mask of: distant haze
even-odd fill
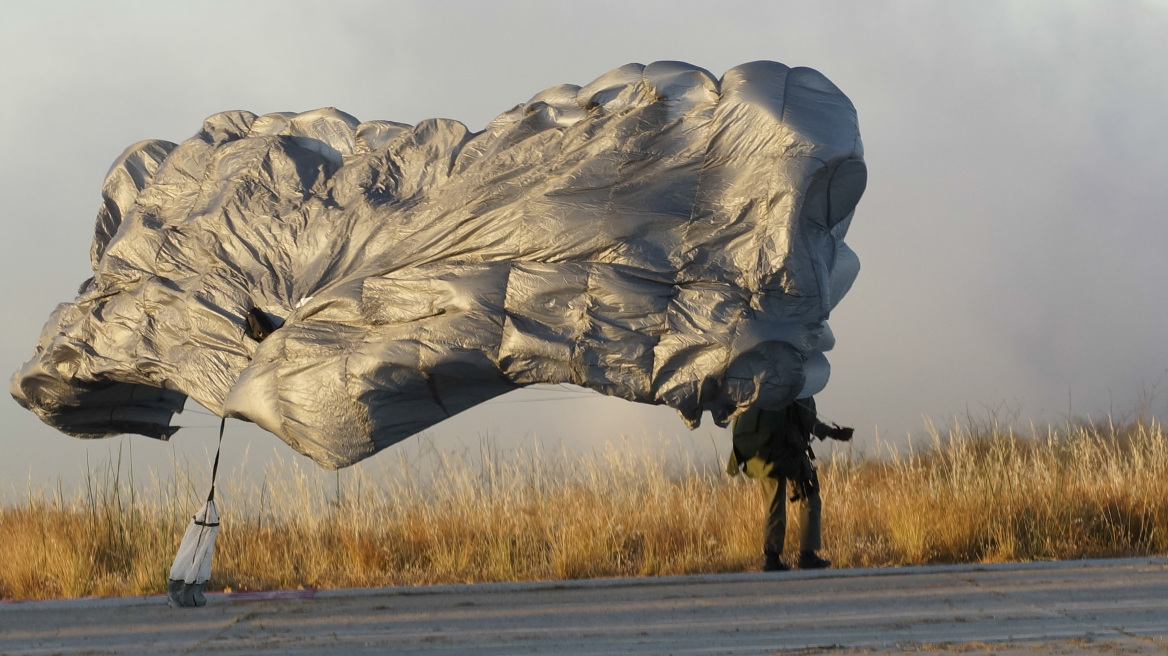
[[[0,10],[0,180],[3,200],[3,330],[0,369],[8,376],[28,357],[53,306],[72,297],[89,272],[88,251],[105,171],[127,145],[146,138],[180,141],[196,133],[204,117],[229,108],[266,112],[334,106],[364,120],[454,118],[474,130],[545,88],[563,83],[584,84],[618,65],[675,58],[701,66],[718,76],[734,65],[762,58],[819,69],[850,96],[859,113],[870,178],[847,240],[863,262],[859,280],[830,319],[839,344],[830,355],[834,375],[818,406],[830,419],[856,426],[859,447],[923,431],[926,416],[944,425],[958,416],[1059,423],[1071,416],[1126,416],[1137,409],[1168,416],[1168,182],[1168,44],[1168,2],[866,2],[860,3],[696,2],[281,2],[6,3]],[[663,435],[702,455],[729,448],[725,432],[709,424],[690,434],[673,412],[555,387],[509,394],[430,430],[431,443],[442,449],[477,448],[483,435],[505,444],[540,442],[593,450],[611,438]],[[10,400],[0,402],[4,455],[0,462],[1,496],[75,480],[87,461],[103,464],[123,440],[84,442],[58,434]],[[190,411],[176,419],[187,426],[167,444],[131,437],[136,467],[168,472],[172,457],[205,466],[217,419]],[[231,421],[224,462],[237,463],[247,448],[251,467],[288,448],[268,433]]]

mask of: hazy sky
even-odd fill
[[[454,118],[479,131],[493,117],[545,88],[563,83],[584,84],[622,63],[685,60],[719,75],[740,62],[768,59],[820,69],[850,97],[858,109],[870,178],[847,241],[862,259],[861,277],[830,320],[839,343],[832,354],[833,377],[818,406],[829,418],[858,427],[857,441],[896,440],[923,430],[925,416],[944,424],[969,411],[984,417],[990,409],[1025,422],[1062,422],[1069,414],[1127,413],[1142,401],[1162,418],[1168,415],[1168,220],[1168,2],[728,2],[297,2],[7,2],[0,6],[0,169],[3,335],[0,368],[7,376],[29,357],[50,311],[89,276],[88,251],[104,173],[127,145],[145,138],[181,141],[196,133],[204,117],[223,110],[298,111],[333,105],[363,120]],[[594,445],[619,435],[674,435],[697,451],[728,448],[728,438],[711,424],[690,435],[671,411],[557,390],[516,392],[429,430],[438,448],[477,447],[480,438]],[[72,479],[87,461],[103,463],[123,439],[84,442],[58,434],[7,397],[0,405],[2,495]],[[169,467],[172,456],[203,461],[214,436],[214,417],[188,412],[176,419],[186,426],[168,444],[132,437],[136,467]],[[249,446],[251,464],[289,450],[274,436],[232,421],[224,462],[235,462]]]

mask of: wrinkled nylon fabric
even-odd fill
[[[476,134],[454,120],[434,119],[414,125],[357,119],[334,109],[263,115],[231,110],[208,118],[199,133],[181,144],[150,140],[133,145],[115,162],[106,179],[91,252],[94,274],[73,302],[60,305],[48,320],[33,357],[11,380],[13,398],[59,430],[82,438],[129,432],[167,439],[176,429],[169,424],[189,396],[220,415],[253,421],[325,467],[345,467],[476,404],[524,385],[566,382],[637,402],[673,406],[692,428],[707,409],[721,425],[754,403],[771,409],[823,389],[834,338],[825,320],[856,278],[860,262],[843,241],[867,178],[854,106],[828,79],[813,70],[760,61],[735,67],[718,80],[704,70],[678,61],[623,65],[585,86],[555,86],[504,113]],[[257,307],[277,328],[261,342],[249,336],[246,316]]]

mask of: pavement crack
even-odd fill
[[[236,625],[242,622],[250,619],[258,615],[261,609],[258,608],[233,617],[218,631],[204,638],[182,652],[184,654],[189,654],[198,651],[210,642],[225,635],[228,631]]]

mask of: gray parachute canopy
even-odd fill
[[[12,396],[52,426],[80,438],[129,432],[167,439],[188,395],[218,414],[253,421],[325,467],[344,467],[492,397],[531,383],[570,383],[636,402],[670,405],[693,427],[707,409],[721,425],[752,404],[775,408],[824,388],[829,371],[823,353],[835,343],[825,320],[858,274],[859,261],[843,240],[867,179],[856,114],[850,100],[818,71],[763,61],[736,66],[719,81],[703,69],[679,62],[625,65],[584,86],[555,86],[504,113],[477,134],[453,120],[431,119],[412,126],[385,121],[362,122],[336,109],[263,115],[236,110],[211,116],[195,136],[180,144],[150,140],[133,145],[115,162],[105,181],[91,254],[94,277],[51,315],[32,357],[11,380]]]

